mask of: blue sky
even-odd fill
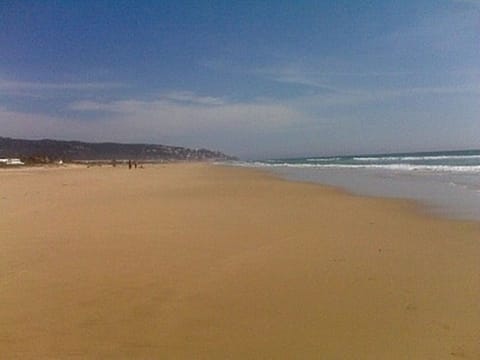
[[[0,136],[132,142],[150,142],[217,149],[246,158],[253,158],[450,149],[480,148],[480,0],[324,1],[5,1],[0,2]]]

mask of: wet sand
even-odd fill
[[[411,202],[357,197],[317,185],[288,182],[253,170],[198,164],[178,164],[131,170],[121,167],[13,170],[0,170],[0,357],[7,359],[153,359],[262,359],[435,359],[480,359],[480,224],[440,219],[423,214]]]

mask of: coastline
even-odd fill
[[[133,171],[103,167],[68,171],[17,173],[1,171],[0,208],[4,216],[0,219],[2,291],[4,295],[0,309],[0,343],[6,354],[16,358],[87,357],[259,358],[314,358],[371,359],[480,357],[479,331],[480,315],[479,222],[438,218],[410,200],[375,198],[353,195],[339,188],[282,179],[264,170],[214,166],[210,164],[166,164]]]
[[[291,181],[329,186],[340,189],[354,196],[381,198],[412,201],[426,213],[436,217],[464,221],[480,222],[480,189],[475,190],[464,186],[442,181],[433,174],[427,174],[417,175],[405,173],[376,172],[371,170],[359,169],[322,169],[320,173],[316,168],[294,168],[278,166],[273,167],[263,166],[250,166],[271,173],[278,177]],[[240,167],[250,167],[241,164]]]

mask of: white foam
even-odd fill
[[[282,163],[274,163],[255,162],[251,163],[237,164],[241,166],[266,167],[276,167],[299,168],[327,168],[350,169],[372,169],[396,171],[407,172],[415,171],[420,172],[426,172],[457,173],[476,174],[480,174],[480,165],[468,166],[429,165],[398,164],[323,164],[289,163],[286,162]]]
[[[411,161],[434,160],[467,160],[480,159],[480,155],[439,155],[437,156],[395,156],[373,157],[353,157],[353,160],[358,161]]]

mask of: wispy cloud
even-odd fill
[[[160,96],[161,98],[172,101],[180,103],[188,104],[205,105],[223,105],[226,103],[224,99],[216,97],[206,96],[199,96],[192,92],[188,91],[174,91]]]
[[[302,117],[301,113],[284,104],[273,101],[229,102],[215,97],[199,96],[192,92],[171,92],[152,100],[127,99],[106,102],[88,101],[78,101],[70,104],[69,108],[74,111],[85,112],[101,112],[115,114],[116,118],[135,127],[145,126],[153,131],[176,133],[187,131],[201,132],[221,131],[250,131],[256,129],[274,129],[275,127],[288,125]]]
[[[290,103],[298,104],[308,102],[318,109],[330,106],[347,106],[371,103],[379,103],[401,98],[424,96],[432,96],[480,94],[480,85],[472,78],[480,74],[476,71],[452,71],[444,73],[442,81],[448,83],[444,85],[438,85],[431,78],[431,74],[425,74],[421,72],[405,71],[331,71],[299,66],[273,66],[269,68],[252,70],[251,73],[282,83],[308,86],[317,90],[305,95],[300,95],[289,100]],[[412,82],[426,77],[432,85],[428,86],[415,86]],[[466,78],[462,83],[458,80],[462,78]],[[410,86],[405,86],[405,83],[410,83]]]
[[[303,85],[333,92],[339,92],[343,91],[336,83],[340,80],[344,82],[349,79],[354,81],[359,78],[369,78],[374,79],[390,77],[395,77],[408,76],[413,74],[412,72],[398,71],[347,71],[335,71],[321,70],[310,68],[304,68],[296,66],[272,66],[274,67],[252,70],[252,73],[277,82],[298,85]]]
[[[339,91],[336,88],[321,80],[318,75],[313,73],[291,68],[284,68],[282,69],[261,69],[254,72],[255,74],[276,82],[289,84],[306,86],[333,92]]]
[[[8,80],[0,78],[0,93],[11,95],[26,96],[34,96],[40,92],[45,92],[57,94],[63,91],[73,91],[78,92],[95,91],[99,91],[125,87],[125,85],[117,82],[65,82],[61,83],[39,82],[17,81]]]

